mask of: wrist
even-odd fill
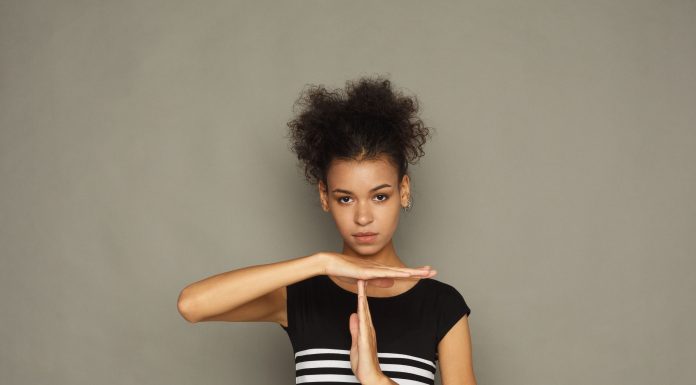
[[[311,260],[312,268],[314,275],[326,275],[326,268],[328,257],[329,256],[321,252],[320,252],[307,256],[308,260]]]

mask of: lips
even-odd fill
[[[356,239],[358,243],[371,243],[375,241],[377,237],[377,233],[369,232],[362,232],[354,234],[353,235]]]

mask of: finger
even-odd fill
[[[432,276],[437,273],[437,271],[431,267],[419,267],[421,268],[418,268],[422,273],[417,277],[414,278],[419,278]]]
[[[359,330],[358,317],[356,313],[352,313],[349,318],[349,328],[351,336],[351,346],[353,347],[357,346],[357,341],[359,334]]]
[[[415,270],[412,274],[414,275],[421,276],[425,276],[429,275],[432,270],[432,268],[428,267],[429,268],[424,268],[412,269]]]
[[[416,275],[418,276],[427,275],[429,270],[432,268],[428,267],[428,269],[422,268],[401,268],[389,267],[389,269],[396,271],[408,273],[410,275]]]
[[[367,338],[372,340],[374,336],[374,327],[372,322],[370,308],[368,298],[366,294],[366,290],[367,282],[363,280],[363,294],[364,292],[363,300],[363,306],[365,323],[367,328],[366,330]]]
[[[408,277],[412,275],[411,273],[402,271],[397,269],[389,268],[369,268],[368,273],[374,277]]]
[[[411,273],[407,272],[399,271],[390,272],[385,274],[379,273],[375,273],[381,275],[378,277],[368,279],[373,280],[378,278],[391,279],[400,279],[415,280],[424,278],[428,278],[434,276],[436,272],[435,270],[427,270],[419,270],[419,273]],[[385,286],[382,286],[381,283],[374,286],[388,287],[392,287],[392,283]]]
[[[358,310],[360,329],[360,336],[361,340],[366,342],[368,334],[367,332],[368,328],[366,317],[366,309],[367,303],[364,286],[365,280],[358,280]]]
[[[362,330],[366,331],[363,333],[364,337],[363,341],[365,341],[365,354],[370,357],[375,355],[377,350],[376,343],[376,332],[372,321],[370,308],[368,298],[366,292],[367,282],[363,281],[363,315],[365,328]]]
[[[363,280],[362,281],[362,301],[363,311],[365,322],[367,325],[369,322],[369,302],[368,302],[366,293],[367,281]]]
[[[373,326],[372,323],[371,314],[369,305],[369,301],[367,300],[367,296],[365,296],[364,302],[364,306],[366,323],[371,330]]]
[[[351,336],[350,359],[351,369],[355,372],[358,366],[359,356],[359,328],[358,315],[355,313],[351,313],[349,320],[349,327]]]

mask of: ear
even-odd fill
[[[319,181],[317,185],[320,197],[320,201],[323,211],[328,212],[329,210],[328,201],[327,186],[322,182],[324,181]]]
[[[410,178],[408,174],[405,174],[402,179],[402,180],[400,184],[400,196],[402,208],[408,205],[408,203],[410,195]]]

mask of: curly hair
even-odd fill
[[[298,105],[302,110],[287,124],[289,128],[290,148],[304,166],[304,175],[309,183],[315,184],[322,180],[326,185],[328,167],[333,159],[355,160],[375,159],[382,155],[387,155],[387,159],[397,167],[399,182],[406,173],[409,164],[415,164],[424,153],[422,148],[433,129],[425,126],[422,120],[418,117],[419,103],[416,96],[408,97],[392,89],[391,81],[378,75],[376,78],[363,77],[353,81],[346,81],[346,89],[328,90],[322,85],[310,85],[293,104],[293,112]]]

